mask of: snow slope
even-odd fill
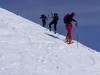
[[[77,43],[74,39],[74,43],[70,45],[69,45],[62,40],[66,37],[58,34],[54,34],[53,32],[49,32],[49,30],[45,28],[44,28],[37,24],[12,13],[4,9],[0,8],[0,75],[100,75],[100,53],[79,43],[77,48]]]

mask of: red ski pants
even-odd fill
[[[70,24],[66,24],[65,27],[67,31],[66,39],[67,38],[72,39],[72,25]]]

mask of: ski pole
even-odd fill
[[[77,49],[78,47],[78,27],[76,25],[76,33],[77,45]]]

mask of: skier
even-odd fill
[[[76,22],[75,26],[76,25],[77,26],[77,21],[74,19],[73,18],[76,14],[73,12],[70,14],[65,15],[63,20],[66,25],[65,24],[66,31],[67,29],[67,34],[65,39],[68,44],[72,44],[73,43],[72,40],[72,22],[71,24],[72,21]]]
[[[51,16],[48,16],[52,18],[52,20],[49,24],[49,29],[51,32],[51,25],[54,24],[54,33],[56,34],[57,27],[56,29],[57,25],[57,21],[59,20],[58,14],[56,13],[51,13]]]
[[[42,21],[42,26],[45,27],[47,18],[45,15],[46,14],[42,14],[40,18]]]

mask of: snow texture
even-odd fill
[[[85,46],[78,42],[78,48],[77,45],[77,41],[73,40],[74,42],[74,43],[70,45],[64,42],[65,36],[63,36],[59,34],[54,34],[54,32],[49,32],[49,30],[45,28],[44,28],[40,25],[30,21],[20,16],[1,8],[0,9],[0,75],[100,75],[100,53]]]

